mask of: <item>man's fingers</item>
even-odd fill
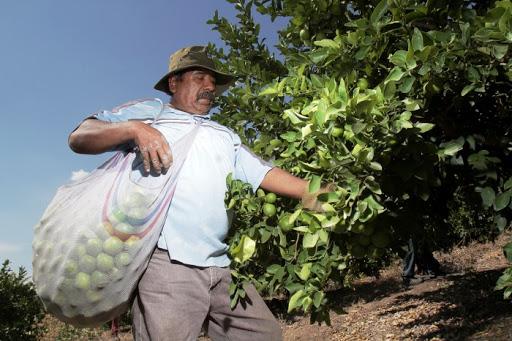
[[[150,161],[151,165],[156,172],[159,173],[161,172],[161,166],[160,159],[156,150],[150,150],[149,153]]]
[[[165,142],[162,146],[163,150],[163,155],[161,156],[168,160],[169,166],[172,164],[173,160],[173,158],[171,150],[169,145],[166,140]]]
[[[161,159],[162,166],[166,169],[167,169],[171,166],[172,162],[172,155],[167,153],[162,149],[157,150],[160,161]]]
[[[147,149],[148,148],[141,147],[140,150],[141,155],[143,159],[143,164],[145,172],[148,173],[150,172],[150,155]]]

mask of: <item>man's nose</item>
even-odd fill
[[[216,83],[215,78],[211,77],[206,77],[204,83],[204,88],[207,90],[211,91],[215,91],[216,85]]]

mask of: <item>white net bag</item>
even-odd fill
[[[144,176],[141,156],[133,152],[119,152],[85,178],[60,187],[34,230],[33,251],[33,278],[37,293],[48,311],[63,321],[81,327],[95,326],[110,320],[127,310],[139,279],[146,268],[163,226],[176,185],[179,172],[198,129],[198,125],[172,146],[173,164],[165,174]],[[158,122],[152,125],[158,129]]]

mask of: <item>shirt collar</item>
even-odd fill
[[[172,107],[168,104],[165,104],[165,109],[166,109],[172,113],[181,116],[197,120],[210,120],[212,115],[210,112],[206,114],[201,115],[199,114],[192,114]]]

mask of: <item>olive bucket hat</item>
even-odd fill
[[[206,46],[191,46],[180,49],[169,57],[168,73],[158,81],[154,88],[164,92],[169,95],[172,95],[168,85],[168,80],[169,76],[175,73],[186,70],[191,68],[200,67],[214,72],[216,81],[216,95],[219,95],[230,87],[236,80],[234,76],[221,72],[217,69],[213,60],[208,55]]]

